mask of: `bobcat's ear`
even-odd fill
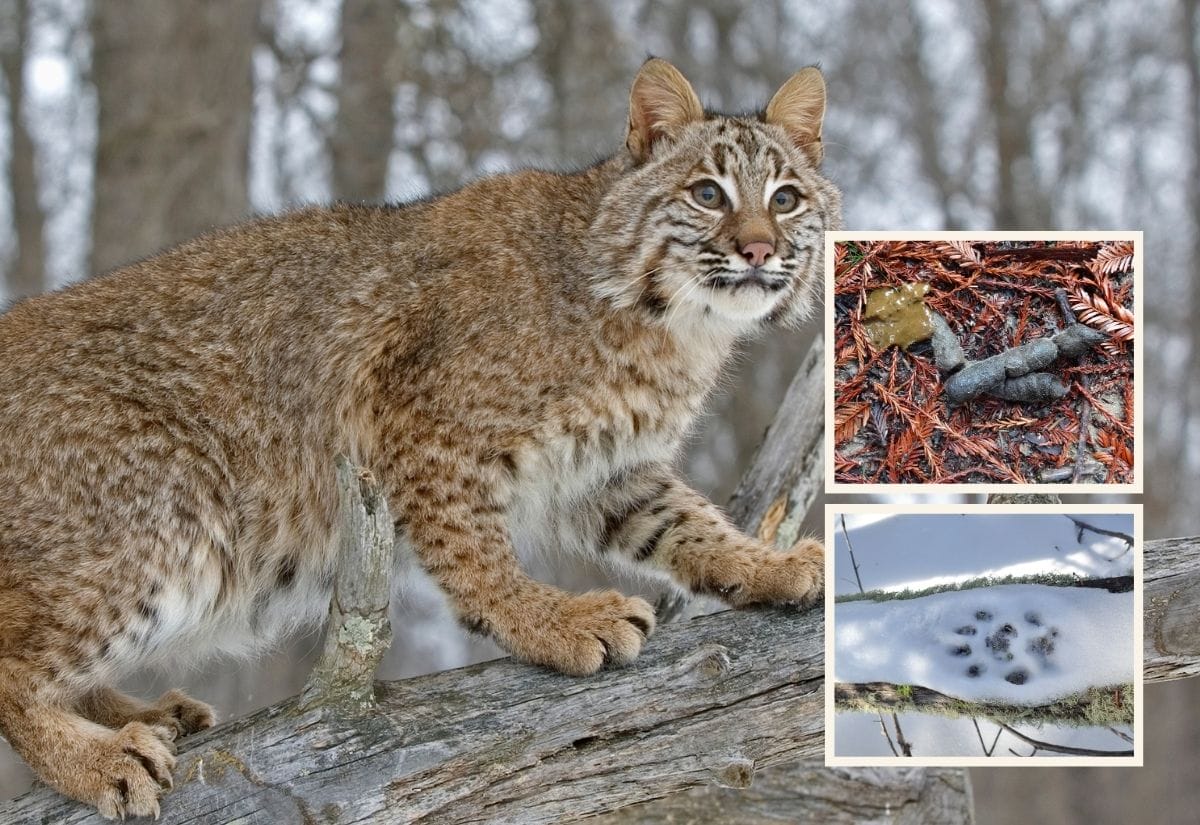
[[[825,84],[821,72],[814,67],[807,67],[794,74],[786,81],[772,98],[765,111],[765,122],[781,126],[795,144],[809,159],[814,165],[819,165],[823,154],[821,134],[826,98]]]
[[[636,162],[641,163],[648,158],[655,143],[664,138],[674,139],[685,124],[705,118],[703,108],[691,85],[673,65],[659,58],[651,58],[642,67],[634,81],[630,96],[629,128],[626,145]]]

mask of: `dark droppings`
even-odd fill
[[[938,369],[946,376],[942,389],[950,405],[957,405],[988,395],[1015,402],[1041,406],[1057,400],[1067,394],[1068,386],[1057,376],[1041,371],[1061,358],[1075,361],[1108,338],[1105,333],[1077,323],[1054,335],[1032,340],[980,361],[966,360],[961,348],[944,319],[931,311],[935,359]]]

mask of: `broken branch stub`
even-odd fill
[[[392,640],[388,610],[394,554],[394,529],[385,498],[368,471],[354,466],[346,457],[339,456],[336,463],[341,525],[338,569],[322,653],[299,698],[300,709],[331,707],[342,711],[365,712],[374,706],[374,675]]]

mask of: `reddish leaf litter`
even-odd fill
[[[1127,483],[1133,482],[1134,396],[1133,242],[1055,241],[842,241],[835,244],[835,422],[835,477],[838,483],[1027,483],[1072,482]],[[1054,290],[1063,289],[1078,321],[1109,333],[1109,339],[1076,363],[1059,361],[1047,368],[1070,386],[1065,398],[1040,407],[983,397],[957,407],[947,404],[928,342],[916,343],[906,351],[873,348],[862,320],[869,291],[919,281],[930,283],[926,304],[945,318],[971,360],[980,360],[1066,327]],[[1081,417],[1087,421],[1079,453]]]

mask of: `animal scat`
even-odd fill
[[[903,350],[912,344],[930,337],[933,332],[931,314],[923,301],[930,287],[927,282],[914,282],[895,287],[882,288],[873,291],[868,295],[863,317],[865,326],[873,346],[882,350],[894,344]]]
[[[1078,360],[1090,349],[1107,340],[1109,336],[1104,332],[1078,323],[1071,325],[1065,330],[1053,336],[1053,340],[1058,349],[1061,356],[1074,360]]]
[[[1059,378],[1049,373],[1036,372],[1027,375],[1007,379],[998,386],[990,389],[989,394],[1004,400],[1034,404],[1049,404],[1067,395],[1068,388]]]
[[[1052,363],[1058,356],[1058,346],[1049,338],[1039,338],[980,361],[969,362],[946,380],[943,386],[948,401],[953,404],[960,404],[1003,388],[1007,380],[1026,376]],[[1051,387],[1041,385],[1027,388],[1020,384],[1016,384],[1008,389],[1008,400],[1040,401],[1041,397],[1027,399],[1020,397],[1019,393],[1026,389],[1034,388],[1051,392]],[[1056,398],[1065,393],[1065,388]]]
[[[931,339],[935,362],[940,372],[944,374],[953,374],[963,367],[966,361],[965,355],[961,345],[946,321],[939,313],[929,311],[932,332]]]

